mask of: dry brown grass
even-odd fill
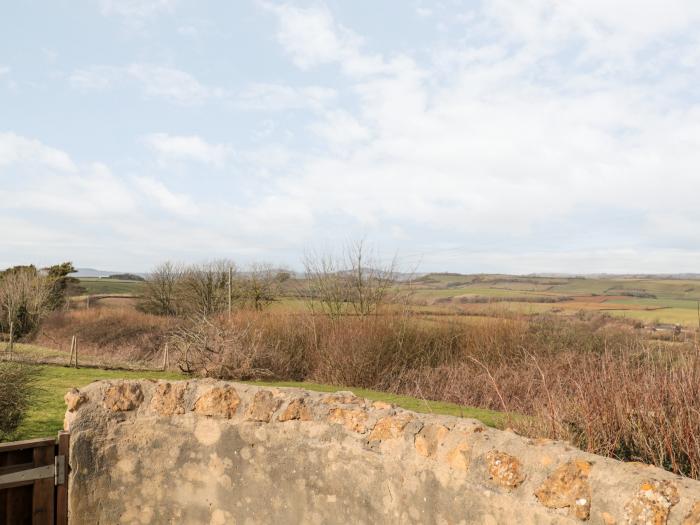
[[[81,354],[107,357],[113,361],[148,363],[155,362],[161,354],[165,342],[176,321],[170,318],[160,317],[142,313],[130,308],[92,308],[81,310],[72,310],[55,312],[46,318],[38,332],[35,340],[36,344],[47,346],[67,351],[70,347],[71,337],[76,334]]]
[[[129,309],[100,309],[54,314],[48,318],[39,335],[39,343],[67,348],[72,334],[77,334],[84,350],[120,355],[125,360],[155,358],[167,339],[171,342],[172,360],[194,374],[240,379],[268,378],[302,380],[374,389],[520,414],[512,423],[521,433],[565,439],[586,450],[620,459],[642,461],[700,479],[700,356],[693,343],[672,343],[646,340],[640,331],[600,315],[567,320],[551,316],[532,318],[484,318],[475,323],[458,318],[431,318],[400,314],[332,317],[279,311],[238,311],[231,317],[184,321],[145,314]]]

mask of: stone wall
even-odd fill
[[[559,442],[526,439],[513,433],[489,429],[476,420],[412,413],[384,403],[366,401],[350,393],[320,394],[297,389],[263,388],[227,382],[204,380],[184,382],[98,382],[67,394],[66,426],[71,430],[70,524],[160,523],[221,524],[433,523],[438,524],[558,524],[586,522],[605,524],[700,524],[700,483],[642,464],[626,464],[585,453]]]

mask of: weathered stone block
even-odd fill
[[[278,419],[282,422],[294,420],[309,421],[313,419],[312,413],[310,407],[306,404],[306,400],[302,397],[293,399],[279,416]]]
[[[570,444],[553,441],[540,443],[469,420],[389,408],[344,394],[329,404],[325,394],[282,388],[270,388],[208,380],[183,382],[97,382],[66,396],[71,428],[69,502],[72,525],[99,523],[253,523],[257,524],[300,523],[338,525],[348,523],[385,524],[493,524],[574,525],[587,517],[592,524],[617,525],[632,523],[700,525],[700,481],[678,478],[653,467],[627,464],[575,450]],[[250,424],[249,418],[270,421],[264,424]]]
[[[465,441],[461,442],[447,452],[445,460],[449,466],[453,469],[464,472],[468,471],[471,461],[471,446]]]
[[[591,499],[591,489],[588,479],[592,464],[583,460],[574,460],[560,465],[535,492],[536,497],[544,505],[550,508],[569,508],[569,514],[581,520],[586,520],[590,517]]]
[[[273,414],[279,407],[281,403],[281,399],[274,397],[271,391],[259,391],[254,396],[253,400],[246,413],[246,419],[253,421],[264,422],[269,422]]]
[[[123,382],[110,386],[106,391],[103,398],[103,404],[105,408],[114,412],[123,411],[130,411],[139,407],[143,400],[143,395],[140,384],[134,382]]]
[[[681,525],[700,525],[700,501],[695,502],[688,514],[685,517]]]
[[[321,402],[324,404],[364,404],[364,400],[356,396],[351,392],[336,392],[335,394],[328,395],[323,398]]]
[[[178,382],[180,383],[158,383],[155,389],[150,405],[150,409],[160,415],[165,416],[170,416],[178,414],[185,414],[184,396],[187,388],[187,383]]]
[[[369,436],[369,441],[381,441],[389,439],[395,439],[401,437],[404,429],[409,422],[414,418],[408,414],[402,414],[400,415],[384,417],[378,421],[372,430]]]
[[[414,445],[416,452],[422,456],[428,458],[433,458],[436,454],[439,446],[442,444],[449,433],[449,429],[442,425],[430,424],[423,427],[419,433],[415,436]]]
[[[212,416],[221,417],[229,419],[234,416],[240,403],[240,398],[237,392],[233,387],[228,386],[226,387],[215,387],[201,395],[194,404],[194,412],[208,416]]]
[[[329,411],[328,418],[328,422],[342,424],[347,429],[359,433],[364,433],[367,429],[366,425],[368,417],[365,411],[358,409],[333,408]]]
[[[665,525],[668,521],[668,517],[672,506],[678,503],[679,499],[677,488],[672,482],[665,480],[661,481],[652,479],[646,481],[641,484],[638,491],[630,501],[625,505],[625,513],[626,520],[629,525]]]
[[[493,450],[488,453],[486,457],[490,478],[495,484],[508,489],[512,489],[517,487],[525,480],[526,476],[523,470],[521,462],[515,457],[504,452]]]
[[[87,396],[78,389],[77,388],[73,388],[65,394],[64,399],[68,411],[72,412],[76,410],[88,400]]]

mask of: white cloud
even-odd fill
[[[191,75],[183,71],[174,68],[144,64],[134,64],[128,67],[128,74],[141,82],[147,95],[155,97],[161,97],[183,105],[189,105],[201,103],[208,99],[222,97],[224,93],[221,89],[204,86]]]
[[[154,133],[144,137],[142,140],[164,160],[192,160],[219,167],[223,166],[232,153],[232,147],[222,144],[211,144],[205,141],[200,136],[175,136],[164,133]]]
[[[69,173],[51,171],[49,164],[46,171],[23,170],[21,165],[14,167],[22,175],[6,191],[0,191],[0,195],[6,206],[20,211],[33,210],[40,213],[55,213],[65,217],[92,218],[129,214],[135,207],[135,201],[132,193],[122,180],[114,176],[105,165],[97,163],[83,165]]]
[[[177,0],[100,0],[100,7],[102,14],[106,16],[115,15],[132,18],[144,18],[165,12],[171,12],[177,3]]]
[[[339,63],[345,72],[357,76],[361,76],[382,73],[392,69],[392,62],[385,63],[381,56],[363,53],[361,49],[363,44],[362,38],[352,31],[337,23],[328,9],[324,7],[301,8],[288,3],[276,4],[261,0],[260,5],[277,17],[278,27],[277,39],[294,62],[300,69],[307,70],[324,64]]]
[[[135,180],[137,186],[141,191],[145,195],[156,203],[165,210],[180,215],[193,215],[197,213],[198,209],[191,200],[189,196],[172,192],[161,182],[149,177],[136,177]]]
[[[431,17],[434,13],[432,9],[422,6],[417,6],[415,9],[416,14],[420,17],[424,18]]]
[[[264,83],[253,83],[235,96],[235,106],[240,109],[252,110],[279,111],[293,109],[320,109],[336,98],[335,90],[319,86],[308,86],[299,88],[287,85]]]
[[[66,172],[72,172],[76,170],[76,166],[68,154],[60,150],[45,145],[39,141],[34,139],[30,139],[10,132],[0,133],[0,170],[4,166],[21,163],[29,163],[37,165],[43,165],[50,169]]]
[[[312,131],[331,144],[344,147],[357,142],[368,140],[371,136],[369,129],[358,121],[353,115],[346,111],[342,110],[332,110],[324,113],[324,119],[319,121],[314,122],[311,126]]]
[[[0,76],[9,75],[11,68],[7,66],[4,66],[0,65]]]
[[[134,83],[141,88],[145,96],[152,98],[160,98],[175,104],[186,106],[202,104],[213,99],[225,98],[226,94],[223,89],[204,85],[189,73],[173,67],[142,63],[135,63],[124,67],[110,66],[93,66],[74,71],[69,77],[69,81],[73,87],[82,90],[102,90],[129,83]]]
[[[136,246],[163,259],[170,244],[201,257],[225,245],[275,255],[285,249],[300,251],[303,241],[361,234],[382,236],[390,252],[396,246],[421,247],[434,266],[444,263],[455,269],[518,271],[680,268],[699,264],[697,195],[700,158],[700,109],[695,86],[700,85],[700,3],[688,0],[622,0],[612,3],[601,0],[502,0],[467,2],[407,2],[395,28],[372,41],[320,3],[259,1],[274,23],[274,36],[292,68],[280,67],[262,44],[255,68],[236,70],[225,90],[180,69],[146,62],[84,68],[71,74],[71,83],[80,90],[128,89],[179,105],[208,105],[197,110],[167,114],[167,119],[178,132],[147,135],[142,140],[161,163],[185,161],[166,165],[178,178],[156,178],[146,170],[154,163],[133,153],[118,161],[140,177],[127,177],[72,160],[68,154],[34,140],[6,133],[0,136],[0,170],[2,199],[14,211],[74,218],[69,226],[81,231],[93,223],[116,233],[119,248]],[[170,2],[127,3],[111,8],[111,14],[139,19],[168,13]],[[193,50],[201,56],[222,50],[211,46],[211,33],[189,18],[171,24],[182,35],[200,35]],[[142,52],[141,56],[169,56],[166,42]],[[434,249],[441,244],[467,246],[451,253]],[[151,243],[143,222],[151,225],[159,241]],[[414,35],[408,32],[430,24],[438,29]],[[286,115],[251,114],[246,111],[291,111]],[[195,134],[210,118],[206,139]],[[88,231],[83,237],[93,243],[99,240]],[[240,74],[251,76],[241,90]],[[209,61],[201,70],[212,70],[216,63]],[[464,268],[465,259],[481,266]]]
[[[120,69],[115,67],[107,66],[93,66],[91,67],[77,70],[70,74],[68,80],[73,87],[82,90],[98,90],[110,88],[119,80],[120,74]]]
[[[299,164],[289,162],[286,174],[277,179],[277,196],[292,205],[308,206],[316,217],[341,216],[362,228],[381,230],[384,224],[400,224],[403,232],[427,228],[438,235],[464,235],[478,243],[490,238],[518,238],[537,245],[536,231],[554,229],[558,223],[586,239],[578,213],[626,213],[637,221],[626,226],[638,242],[645,237],[644,228],[657,239],[698,240],[690,226],[698,221],[695,192],[673,191],[698,185],[694,167],[700,164],[700,105],[676,95],[697,73],[675,67],[680,57],[691,64],[696,39],[673,38],[677,32],[686,30],[700,12],[696,4],[677,2],[680,13],[662,13],[650,2],[623,2],[614,6],[596,1],[555,2],[551,0],[531,0],[515,3],[505,1],[482,4],[483,9],[459,18],[480,41],[466,40],[433,55],[434,62],[418,66],[414,60],[400,54],[391,59],[363,51],[362,40],[336,22],[326,8],[302,9],[286,4],[266,8],[278,15],[278,41],[297,67],[304,69],[330,63],[339,64],[358,105],[351,110],[340,107],[323,110],[309,128],[332,146],[306,155]],[[658,195],[673,192],[674,214],[662,213],[669,204]],[[656,74],[637,83],[638,75],[648,76],[649,63],[656,64]],[[600,268],[602,257],[579,257],[580,261],[590,260]]]
[[[300,68],[305,69],[322,64],[336,61],[342,56],[352,52],[357,44],[355,37],[349,32],[336,25],[330,12],[324,8],[301,8],[286,4],[274,4],[267,2],[260,2],[263,7],[277,16],[280,25],[278,35],[278,39],[295,62]]]

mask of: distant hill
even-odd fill
[[[145,281],[144,277],[136,274],[128,273],[123,273],[119,274],[114,274],[109,276],[108,279],[120,280],[135,281]]]
[[[117,277],[123,275],[129,275],[136,276],[141,278],[145,277],[145,274],[132,272],[107,271],[90,268],[77,268],[75,273],[71,274],[73,277],[82,278],[107,278],[111,277],[115,279],[125,277]]]

